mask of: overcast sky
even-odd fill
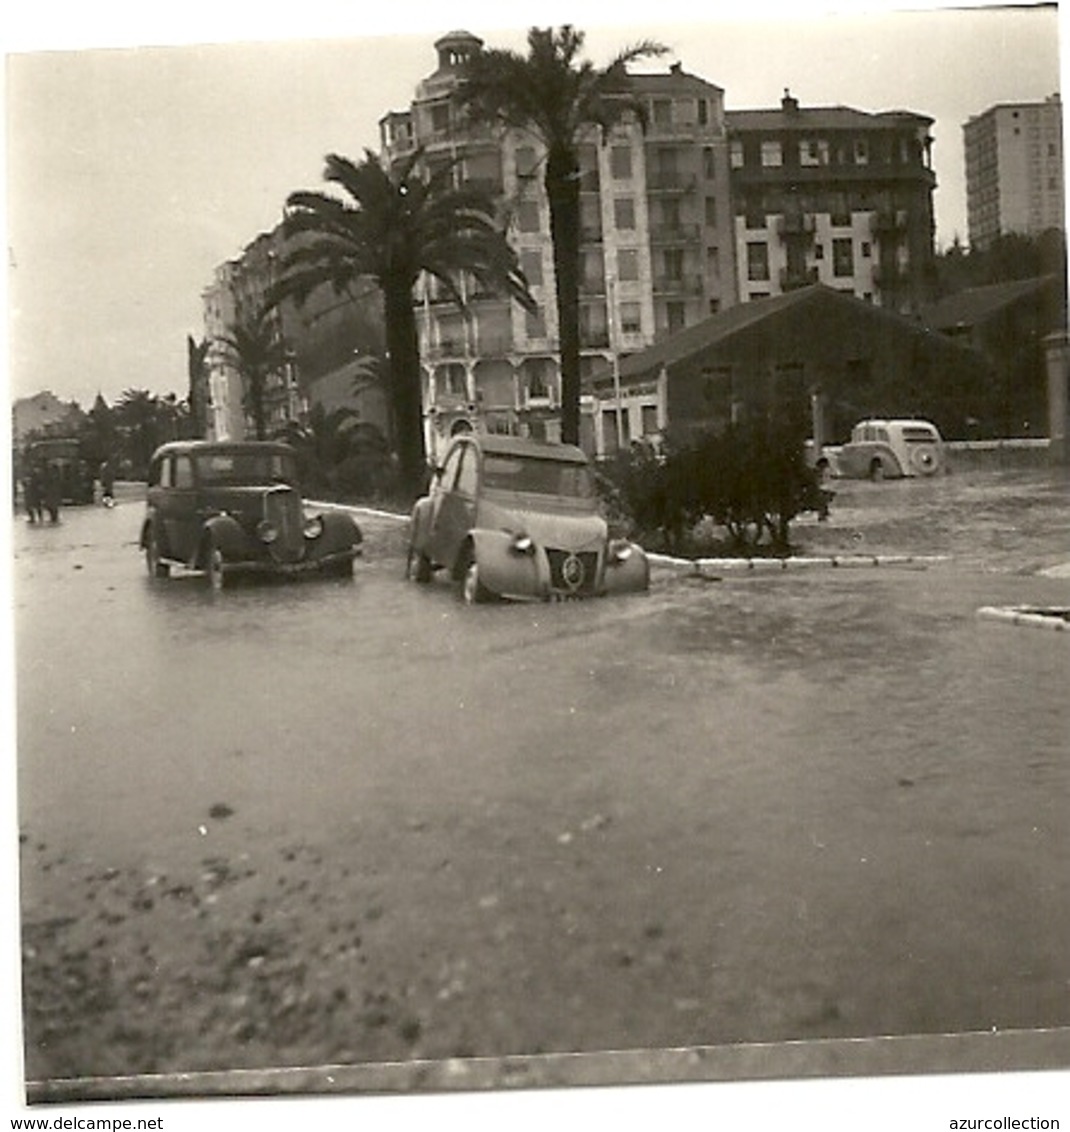
[[[323,156],[332,150],[355,156],[378,145],[377,119],[387,110],[407,107],[416,83],[435,68],[433,40],[461,26],[496,46],[523,47],[525,25],[570,20],[587,31],[587,56],[602,64],[625,44],[648,37],[664,41],[685,69],[724,88],[727,109],[776,106],[786,86],[805,106],[843,104],[867,111],[906,109],[934,117],[937,239],[941,247],[966,234],[962,123],[1000,101],[1040,100],[1059,88],[1056,11],[1052,7],[925,9],[904,12],[871,3],[841,4],[833,15],[805,14],[813,7],[749,4],[747,18],[719,19],[717,5],[702,4],[707,23],[688,22],[697,4],[659,3],[662,20],[640,19],[654,4],[617,3],[612,25],[590,0],[541,6],[513,25],[502,27],[506,6],[478,3],[393,5],[394,14],[318,0],[254,18],[229,14],[227,3],[187,2],[182,14],[151,12],[109,1],[94,6],[92,27],[62,14],[68,5],[42,3],[5,34],[8,68],[9,296],[12,397],[47,389],[89,407],[98,390],[111,402],[129,387],[185,392],[187,334],[203,336],[201,293],[217,267],[277,220],[291,190],[320,186]]]

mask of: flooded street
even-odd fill
[[[1070,502],[1047,479],[989,482],[971,539],[963,516],[975,482],[964,478],[937,496],[905,546],[910,484],[844,486],[830,525],[799,525],[817,554],[840,548],[951,555],[927,566],[727,572],[713,580],[658,568],[649,595],[577,604],[464,608],[443,579],[426,588],[402,581],[404,529],[387,519],[365,519],[367,550],[354,579],[243,585],[215,595],[195,575],[150,582],[135,544],[140,505],[66,511],[60,527],[14,531],[27,1078],[385,1061],[1054,1027],[1070,1025],[1070,841],[1067,837],[1070,634],[1018,629],[976,617],[981,605],[1067,603],[1070,583],[1035,571],[1070,557]]]

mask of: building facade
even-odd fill
[[[934,274],[934,216],[932,199],[936,183],[931,163],[931,118],[903,111],[869,113],[845,107],[804,108],[786,91],[778,109],[728,111],[725,115],[729,139],[735,251],[740,299],[746,301],[769,297],[818,282],[899,313],[916,313],[929,298]]]
[[[1041,102],[999,104],[972,118],[963,127],[965,154],[968,228],[970,248],[981,249],[1001,234],[1015,233],[1035,236],[1050,228],[1065,229],[1065,206],[1061,101],[1057,92]]]
[[[633,90],[644,103],[648,120],[645,131],[635,122],[620,125],[603,141],[593,130],[580,146],[582,244],[580,294],[581,365],[584,378],[614,369],[622,357],[736,302],[736,291],[723,90],[674,66],[667,73],[633,75]],[[452,432],[475,427],[554,439],[559,436],[560,364],[549,209],[543,184],[544,153],[530,133],[467,127],[458,122],[452,99],[463,64],[483,43],[468,32],[453,32],[436,42],[438,69],[419,84],[409,110],[386,114],[380,121],[382,151],[388,162],[422,147],[428,167],[454,161],[458,179],[483,182],[499,196],[509,235],[539,307],[531,314],[505,298],[469,291],[466,314],[429,285],[419,294],[421,353],[425,365],[429,452],[440,451]],[[580,440],[589,451],[610,452],[630,437],[619,432],[620,414],[596,415],[592,397],[583,397]]]

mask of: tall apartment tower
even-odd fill
[[[580,148],[582,249],[580,312],[582,370],[585,376],[614,367],[621,358],[736,301],[727,146],[722,89],[674,66],[667,73],[634,75],[634,90],[647,106],[646,131],[635,122],[619,126],[605,142],[593,131]],[[419,295],[421,347],[427,378],[425,397],[431,452],[439,450],[453,431],[475,428],[556,438],[559,434],[560,361],[548,203],[543,185],[544,153],[529,132],[461,126],[451,99],[466,59],[483,47],[480,38],[460,30],[436,41],[438,67],[419,84],[409,110],[389,113],[380,120],[381,147],[388,162],[422,147],[427,167],[454,161],[458,180],[483,182],[497,193],[510,236],[539,307],[530,315],[508,300],[470,290],[467,316],[430,285]],[[628,438],[614,435],[614,416],[595,419],[592,398],[584,397],[580,439],[589,450],[606,453]],[[666,423],[644,415],[644,429],[653,432]]]
[[[905,111],[869,113],[846,107],[804,108],[786,91],[778,109],[727,111],[738,289],[742,301],[775,295],[816,281],[901,313],[916,312],[928,299],[934,264],[934,218],[932,198],[936,183],[931,164],[931,118]]]
[[[1050,228],[1065,229],[1065,211],[1061,101],[1057,92],[1041,102],[999,104],[972,118],[963,127],[966,175],[968,234],[971,248],[981,249],[1001,234],[1037,235]]]

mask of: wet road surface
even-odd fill
[[[650,595],[579,604],[464,608],[442,580],[426,588],[401,581],[403,536],[397,523],[367,520],[367,554],[354,580],[245,585],[214,596],[195,575],[151,582],[134,545],[140,506],[67,511],[59,528],[15,530],[24,989],[28,1078],[1063,1026],[1070,1022],[1070,846],[1066,831],[1069,637],[980,621],[977,608],[1004,602],[1067,602],[1066,582],[1036,576],[1030,523],[1066,522],[1065,502],[1034,516],[1021,502],[1009,510],[1024,533],[1006,553],[921,569],[819,570],[703,581],[659,570]],[[873,507],[872,495],[845,493],[841,523],[813,535],[859,543],[850,507]]]

